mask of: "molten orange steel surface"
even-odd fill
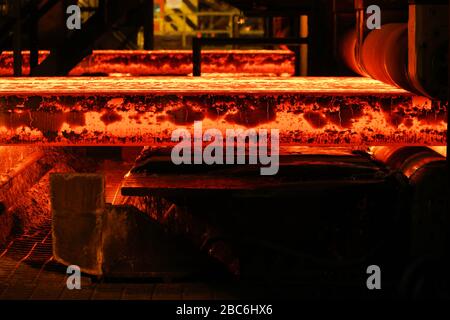
[[[134,50],[94,50],[92,54],[85,58],[70,72],[69,76],[79,76],[89,74],[102,74],[107,75],[116,74],[140,76],[163,75],[187,75],[192,73],[192,50],[158,50],[154,51]],[[203,50],[202,55],[202,73],[238,73],[272,75],[292,75],[294,71],[294,56],[292,52],[287,50]],[[3,52],[0,56],[0,76],[13,76],[13,52]],[[29,75],[29,52],[23,52],[23,74]],[[49,51],[39,51],[39,63],[49,56]]]
[[[0,79],[0,144],[18,144],[29,143],[63,145],[155,145],[169,144],[173,129],[183,127],[191,129],[195,120],[203,121],[203,130],[214,127],[220,130],[246,128],[279,129],[281,144],[316,145],[390,145],[394,144],[446,145],[446,120],[447,104],[431,101],[425,98],[414,96],[407,92],[367,78],[207,78],[178,77],[168,78],[128,78],[16,78]]]

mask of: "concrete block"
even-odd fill
[[[102,217],[105,205],[105,183],[103,175],[87,174],[74,174],[52,174],[50,178],[51,190],[53,248],[54,256],[57,261],[67,265],[76,264],[85,272],[95,275],[101,275],[102,254],[101,250],[102,232]]]

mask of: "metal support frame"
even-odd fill
[[[303,44],[308,44],[308,38],[300,37],[296,38],[193,38],[192,49],[193,47],[193,76],[201,76],[201,49],[202,45],[278,45],[283,44],[292,45],[297,47]],[[300,76],[300,50],[295,50],[295,76]]]
[[[13,1],[13,13],[15,20],[14,26],[13,41],[14,63],[14,76],[18,77],[22,75],[22,36],[21,23],[22,25],[21,18],[21,0]]]
[[[35,40],[37,40],[37,24],[40,18],[46,14],[46,13],[56,4],[61,0],[48,0],[45,4],[38,8],[36,6],[36,0],[24,2],[20,0],[16,1],[10,1],[11,12],[9,21],[0,26],[0,53],[4,50],[11,47],[14,49],[15,44],[19,44],[19,32],[21,33],[22,29],[29,31],[31,38],[33,38],[36,34]],[[37,44],[32,43],[33,39],[29,39],[31,40],[30,47]],[[18,19],[16,17],[18,12],[19,13]],[[13,37],[17,34],[17,38]],[[20,45],[22,48],[22,43]]]
[[[145,8],[145,12],[143,20],[144,30],[144,49],[147,50],[153,50],[154,48],[154,0],[146,0]]]
[[[36,12],[37,10],[37,2],[36,0],[32,0],[33,12],[31,15],[29,27],[28,28],[30,37],[29,41],[30,57],[30,75],[32,71],[38,64],[39,55],[38,52],[38,25],[39,18]]]
[[[273,17],[266,17],[264,18],[265,30],[265,36],[268,38],[274,37],[274,36]]]

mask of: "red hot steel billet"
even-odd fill
[[[0,78],[0,145],[30,144],[67,146],[74,145],[173,145],[171,134],[177,128],[193,129],[194,121],[202,121],[203,129],[214,128],[224,132],[228,129],[279,129],[281,145],[350,145],[365,146],[388,145],[426,145],[435,146],[446,145],[447,115],[447,103],[433,101],[371,79],[351,77],[295,78],[131,77],[81,77],[56,78]]]
[[[70,71],[69,76],[96,75],[123,75],[142,76],[173,75],[189,75],[193,71],[191,50],[156,50],[152,51],[140,50],[95,50]],[[202,55],[202,73],[227,74],[238,73],[242,75],[260,75],[271,76],[290,75],[294,74],[294,55],[292,51],[286,50],[203,50]],[[0,54],[0,76],[13,76],[13,52],[7,51]],[[28,75],[30,71],[29,66],[29,52],[24,50],[22,73]],[[48,57],[50,51],[40,51],[38,58],[39,64]]]

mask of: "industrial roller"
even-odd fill
[[[390,23],[382,26],[381,29],[376,29],[368,33],[361,46],[358,51],[357,33],[353,29],[344,36],[341,45],[340,52],[343,60],[351,70],[363,76],[367,76],[404,89],[416,93],[420,93],[412,85],[408,72],[408,29],[407,24],[401,23]],[[360,57],[358,57],[358,52],[360,52]]]
[[[445,24],[438,22],[446,19],[434,21],[436,15],[442,16],[446,13],[438,13],[435,9],[419,6],[411,5],[409,12],[409,23],[386,23],[379,28],[367,32],[362,30],[352,29],[343,35],[339,42],[339,55],[344,64],[355,73],[366,77],[370,77],[423,96],[443,101],[447,99],[448,91],[447,71],[448,67],[448,42],[443,35],[443,31],[447,33]],[[358,35],[362,35],[360,40]]]

